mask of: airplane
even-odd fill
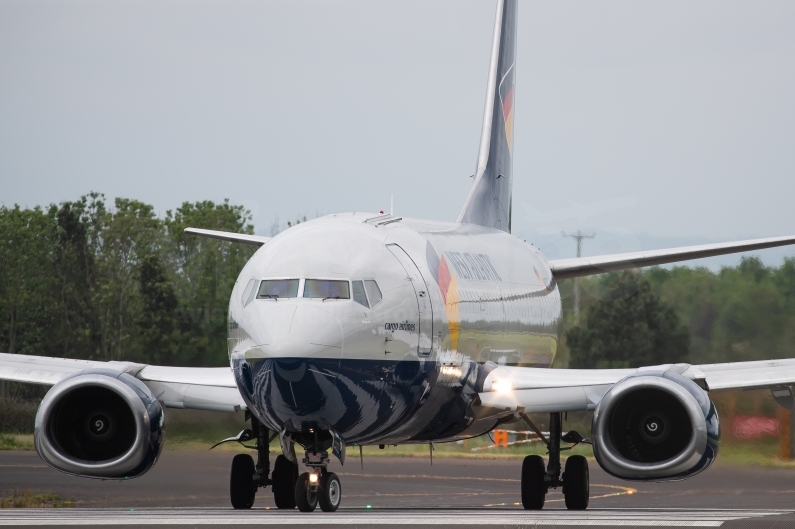
[[[232,458],[229,498],[234,509],[251,509],[258,490],[270,486],[278,509],[337,511],[342,499],[341,479],[327,468],[332,457],[344,463],[347,447],[449,442],[483,435],[502,424],[525,420],[548,447],[548,458],[530,454],[522,461],[520,492],[524,509],[542,509],[549,489],[562,487],[567,509],[586,509],[590,503],[588,459],[576,454],[561,462],[561,444],[591,443],[597,464],[609,474],[627,480],[681,480],[705,471],[718,456],[719,418],[709,392],[731,389],[769,388],[779,405],[794,408],[795,359],[702,365],[675,364],[626,369],[551,369],[560,335],[562,308],[558,282],[569,278],[793,244],[794,236],[549,261],[538,249],[511,235],[513,131],[518,0],[498,0],[488,76],[486,105],[473,187],[455,223],[404,218],[392,214],[340,213],[302,223],[271,238],[192,228],[187,233],[259,247],[240,272],[228,305],[228,368],[189,368],[0,354],[0,379],[50,385],[35,418],[35,448],[42,459],[54,469],[78,476],[102,479],[128,479],[143,475],[156,463],[164,443],[164,407],[232,412],[244,410],[251,427],[226,440],[255,442],[258,459],[243,453]],[[563,431],[563,414],[570,411],[594,411],[590,437]],[[532,422],[529,413],[549,413],[550,422],[547,436]],[[271,470],[268,445],[278,437],[280,449]]]

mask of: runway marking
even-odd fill
[[[388,479],[440,479],[448,481],[455,479],[448,476],[434,475],[415,474],[411,475],[390,475]],[[515,483],[521,482],[519,479],[507,478],[490,478],[466,476],[464,479],[470,481],[510,482]],[[338,472],[338,476],[351,477],[358,477],[384,479],[384,474],[368,474],[360,473]]]
[[[0,510],[0,525],[36,526],[47,525],[66,525],[73,526],[96,525],[207,525],[214,524],[237,525],[436,525],[456,525],[557,526],[561,525],[576,526],[717,527],[728,521],[795,512],[790,510],[673,509],[638,509],[571,511],[551,509],[540,511],[527,511],[511,509],[435,510],[403,509],[342,509],[336,513],[305,513],[259,509],[246,511],[212,508],[146,509],[18,509]]]

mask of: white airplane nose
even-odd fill
[[[338,359],[342,356],[343,348],[343,337],[341,324],[332,313],[320,307],[307,305],[278,307],[267,313],[267,329],[265,338],[268,344],[264,349],[267,355],[272,358],[298,360],[323,359]]]
[[[343,344],[344,340],[341,322],[333,313],[321,306],[306,304],[288,304],[278,305],[282,301],[272,301],[277,305],[259,315],[260,322],[257,335],[259,357],[267,359],[296,361],[301,360],[309,361],[318,360],[325,366],[329,366],[328,360],[340,360],[343,354]]]
[[[261,315],[259,359],[248,358],[256,365],[254,379],[261,388],[253,393],[263,392],[264,398],[274,410],[312,412],[317,411],[323,404],[336,380],[343,352],[343,338],[342,326],[334,314],[321,306],[300,303],[275,306]]]

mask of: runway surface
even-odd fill
[[[644,527],[655,526],[751,528],[795,527],[795,470],[718,466],[688,481],[671,483],[635,483],[620,481],[605,474],[595,463],[591,464],[591,506],[586,512],[566,511],[560,491],[550,492],[543,512],[528,512],[520,508],[519,479],[521,460],[435,459],[432,467],[427,458],[366,458],[363,470],[358,460],[350,458],[345,466],[331,465],[343,482],[343,503],[339,512],[331,514],[276,511],[270,490],[259,491],[252,511],[235,511],[229,508],[228,492],[229,466],[234,453],[228,452],[166,452],[152,471],[140,478],[119,482],[76,478],[50,469],[32,452],[0,452],[0,496],[26,491],[54,493],[75,502],[74,508],[29,510],[21,509],[0,510],[0,526],[102,525],[127,526],[156,525],[201,525],[216,524],[232,526],[289,525],[351,525],[355,527],[421,525],[468,527],[497,526],[508,527],[557,526]]]
[[[48,526],[53,525],[159,525],[245,525],[249,526],[270,525],[352,525],[403,526],[407,525],[434,526],[449,526],[454,521],[457,527],[478,526],[570,526],[673,527],[721,527],[725,522],[738,521],[758,522],[761,518],[782,514],[763,510],[654,510],[648,509],[604,510],[598,509],[579,512],[551,510],[532,513],[514,510],[420,510],[402,511],[380,510],[365,512],[347,509],[330,514],[316,512],[311,514],[274,512],[258,509],[243,512],[212,508],[162,509],[100,509],[20,510],[0,512],[0,525]]]

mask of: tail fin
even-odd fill
[[[476,224],[511,232],[512,173],[512,164],[516,36],[518,9],[518,0],[498,0],[483,125],[474,183],[463,209],[459,215],[458,222]]]

